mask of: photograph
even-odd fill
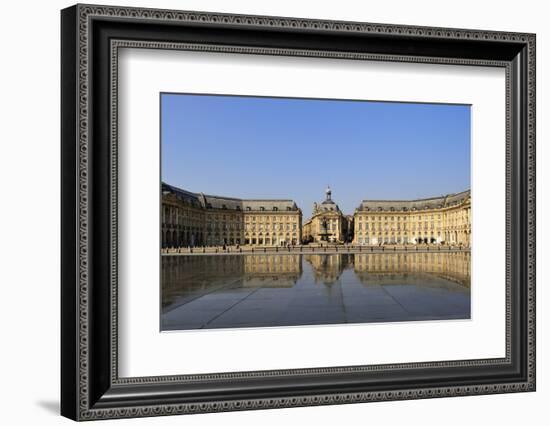
[[[471,320],[471,309],[471,105],[363,100],[244,96],[236,94],[164,93],[160,93],[160,218],[159,241],[161,261],[160,297],[160,331],[302,326],[391,322]]]

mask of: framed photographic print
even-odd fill
[[[62,331],[62,415],[77,420],[148,416],[527,391],[535,391],[535,38],[533,34],[84,5],[62,10]]]

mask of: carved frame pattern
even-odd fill
[[[77,119],[76,140],[76,166],[77,216],[76,249],[77,275],[72,283],[75,287],[77,302],[74,318],[77,325],[76,348],[76,382],[73,389],[77,391],[76,406],[66,409],[64,414],[78,420],[149,416],[348,403],[528,391],[535,390],[535,36],[531,34],[332,21],[133,8],[75,5],[77,45],[76,56]],[[89,296],[90,256],[90,163],[89,158],[90,68],[91,40],[90,33],[91,21],[97,18],[112,18],[145,22],[160,22],[204,24],[245,27],[310,30],[328,32],[410,36],[415,38],[519,43],[527,48],[527,68],[526,83],[527,99],[525,123],[526,127],[527,177],[524,199],[527,206],[526,223],[528,243],[526,247],[526,314],[527,352],[525,380],[489,384],[419,388],[404,388],[397,390],[366,392],[335,392],[302,396],[281,396],[262,398],[233,399],[205,402],[180,402],[138,406],[96,407],[90,397],[90,300]],[[509,256],[511,249],[511,155],[510,140],[513,130],[510,126],[512,88],[511,65],[508,61],[397,55],[354,53],[350,52],[248,47],[238,46],[111,39],[110,87],[111,93],[111,244],[111,290],[110,320],[111,352],[110,379],[112,386],[158,384],[258,377],[321,375],[350,372],[362,372],[403,369],[510,364],[512,318],[510,310],[511,291],[510,284],[511,268]],[[506,71],[507,148],[506,159],[507,251],[506,268],[506,357],[502,359],[469,360],[445,362],[321,368],[317,369],[283,370],[207,375],[119,378],[117,372],[117,190],[117,88],[118,50],[122,47],[211,51],[244,54],[289,55],[368,60],[437,63],[504,67]]]

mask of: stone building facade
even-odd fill
[[[399,244],[440,244],[470,246],[471,242],[471,195],[469,190],[460,193],[426,199],[397,201],[393,200],[364,200],[356,210],[354,216],[354,222],[355,226],[353,243],[360,245]]]
[[[302,213],[293,200],[242,199],[194,193],[163,183],[162,188],[161,225],[162,247],[184,247],[228,245],[281,246],[297,244],[301,241]]]
[[[324,202],[314,204],[312,217],[302,224],[302,212],[293,200],[243,199],[195,193],[162,183],[161,219],[162,247],[185,247],[230,245],[283,246],[305,243],[351,243],[359,245],[412,244],[434,244],[471,246],[471,196],[469,190],[460,193],[425,199],[409,200],[363,200],[352,216],[344,214],[332,198],[332,191],[327,187]]]
[[[326,198],[321,204],[314,203],[312,217],[304,223],[302,231],[304,242],[327,243],[340,243],[351,242],[353,231],[353,217],[344,215],[337,204],[332,199],[332,192],[329,186],[325,192]]]

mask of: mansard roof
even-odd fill
[[[470,189],[462,192],[454,194],[450,194],[441,196],[422,199],[406,200],[363,200],[357,210],[362,211],[409,211],[441,208],[463,203],[465,201],[470,197]]]
[[[317,212],[335,211],[338,212],[340,211],[339,207],[336,203],[331,200],[326,200],[321,203],[317,205]]]
[[[204,207],[203,201],[199,195],[200,194],[193,193],[174,186],[169,185],[163,182],[162,185],[162,191],[163,195],[168,194],[172,194],[178,199],[187,203],[195,207]]]
[[[210,195],[203,194],[205,201],[205,207],[210,208],[219,209],[223,209],[238,210],[242,208],[242,200],[235,198]]]
[[[244,210],[247,211],[298,211],[299,209],[295,202],[289,199],[243,199],[232,197],[221,196],[190,192],[174,186],[162,183],[162,189],[163,193],[169,193],[173,194],[178,198],[195,206],[210,209]]]
[[[296,203],[292,200],[265,199],[265,200],[244,199],[242,201],[244,209],[257,210],[261,210],[263,209],[272,211],[277,210],[284,211],[293,211],[298,210]]]

